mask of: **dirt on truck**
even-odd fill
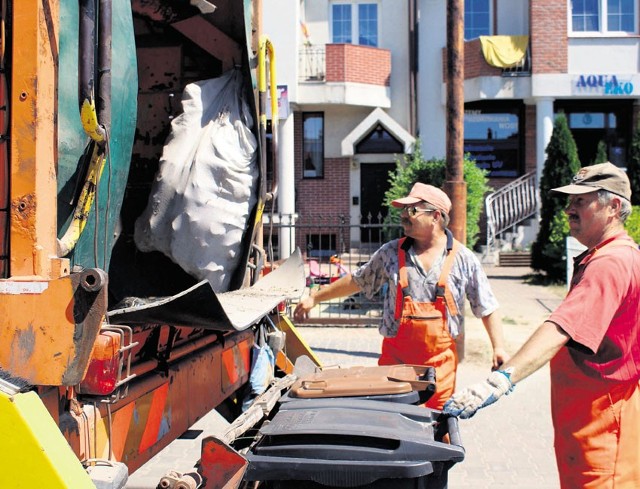
[[[464,457],[455,420],[442,420],[437,412],[418,407],[418,391],[433,383],[424,370],[408,369],[401,376],[387,372],[343,372],[318,379],[320,363],[283,312],[282,304],[301,296],[305,286],[304,264],[299,250],[268,274],[261,216],[277,195],[277,120],[272,121],[273,143],[267,155],[267,90],[275,103],[275,49],[260,31],[261,0],[0,0],[0,429],[0,487],[97,488],[295,487],[384,487],[401,479],[444,488],[447,468]],[[374,392],[328,389],[326,395],[303,395],[322,383],[349,385],[359,376],[365,385],[384,384]],[[388,428],[398,423],[406,424],[402,430]]]

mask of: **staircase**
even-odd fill
[[[501,251],[498,256],[498,266],[505,267],[530,267],[531,259],[531,253],[527,251]]]
[[[535,172],[530,172],[515,180],[489,195],[485,201],[485,206],[487,221],[487,227],[486,254],[489,255],[496,251],[500,236],[507,231],[515,231],[516,225],[535,215],[538,207],[537,189],[535,176]]]

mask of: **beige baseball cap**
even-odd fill
[[[631,191],[629,179],[625,171],[609,162],[607,162],[581,168],[579,172],[573,177],[573,183],[565,186],[551,189],[551,191],[568,194],[583,194],[601,190],[606,190],[626,199],[631,201]]]
[[[422,201],[429,203],[437,209],[449,214],[451,209],[452,204],[447,194],[440,189],[431,185],[418,182],[414,184],[408,196],[394,200],[390,203],[395,207],[403,207],[407,205],[416,204]]]

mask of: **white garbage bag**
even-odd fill
[[[135,223],[134,240],[140,251],[161,251],[197,279],[207,279],[215,292],[227,292],[230,280],[241,256],[241,240],[247,226],[250,213],[257,201],[258,168],[257,161],[257,141],[251,130],[253,122],[248,104],[243,100],[242,75],[239,70],[233,70],[218,78],[190,84],[185,89],[182,100],[183,113],[172,122],[172,129],[165,145],[147,207]]]

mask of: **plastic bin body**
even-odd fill
[[[319,399],[287,402],[269,424],[261,428],[259,442],[246,454],[249,462],[245,481],[262,481],[272,488],[317,488],[340,487],[393,488],[447,488],[448,471],[454,464],[464,459],[464,450],[461,444],[455,418],[448,418],[440,422],[440,412],[417,406],[380,401],[347,399]],[[443,442],[444,435],[449,435],[451,443]]]

